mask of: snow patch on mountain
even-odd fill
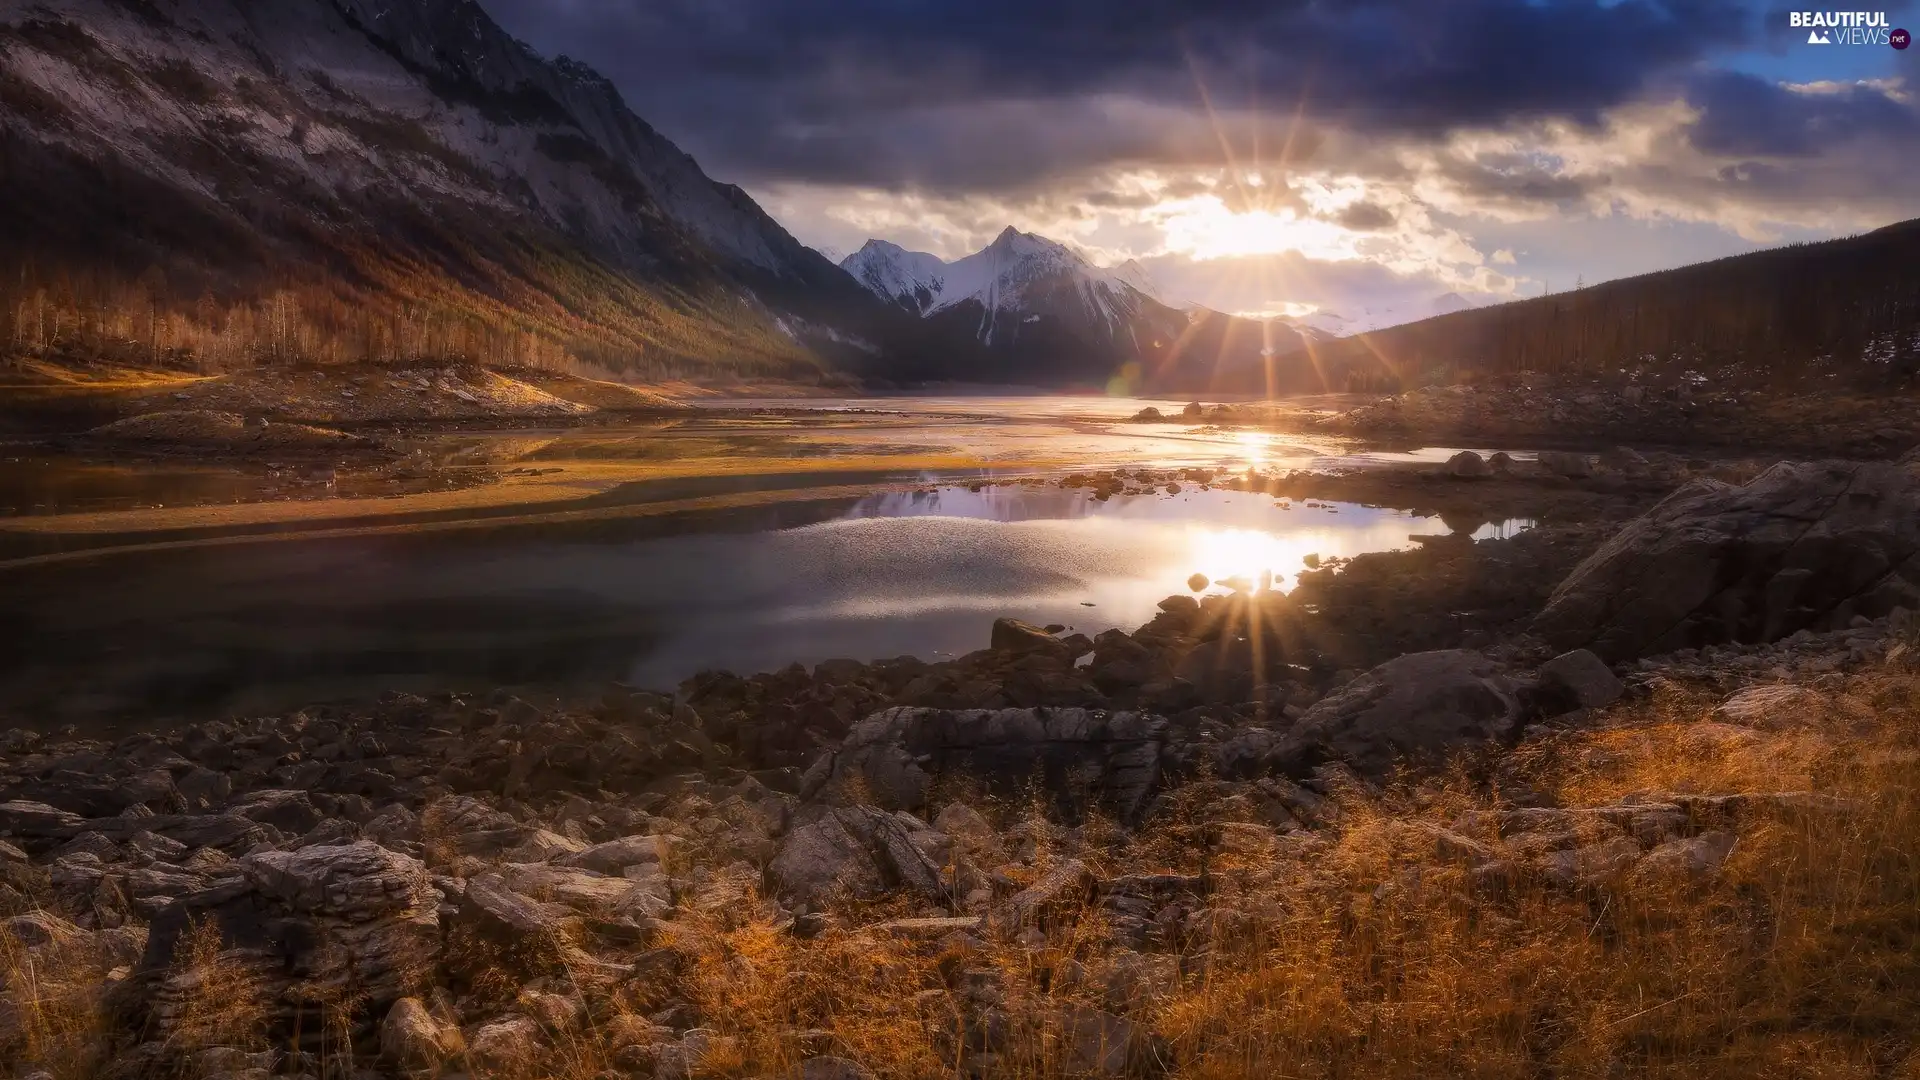
[[[1144,304],[1159,305],[1144,269],[1132,261],[1115,268],[1100,268],[1065,244],[1008,227],[983,249],[950,262],[874,238],[840,265],[871,291],[918,314],[932,315],[974,303],[981,308],[977,337],[989,345],[1004,316],[1020,325],[1032,325],[1050,316],[1080,319],[1110,338],[1123,335]]]
[[[930,253],[909,251],[886,241],[871,238],[861,249],[841,261],[840,265],[867,289],[883,299],[899,304],[916,314],[925,314],[939,298],[946,278],[947,263]]]

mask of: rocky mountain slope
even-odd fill
[[[981,351],[956,369],[947,353],[902,373],[910,377],[1048,384],[1119,385],[1138,391],[1207,393],[1235,380],[1263,378],[1270,358],[1325,338],[1323,332],[1285,322],[1238,319],[1198,307],[1179,308],[1159,299],[1138,263],[1102,269],[1066,245],[1009,227],[985,248],[952,262],[875,239],[841,262],[841,267],[875,295],[924,320],[937,338],[976,343]],[[1291,364],[1274,376],[1281,387],[1306,389],[1304,371]]]
[[[500,337],[651,374],[710,368],[800,372],[877,349],[886,313],[822,256],[800,244],[736,187],[718,182],[635,114],[607,80],[568,59],[546,60],[501,30],[473,0],[45,0],[0,11],[0,261],[23,294],[5,306],[39,305],[30,338],[48,337],[46,311],[79,292],[107,307],[155,304],[153,339],[191,337],[174,324],[230,324],[207,313],[238,300],[278,303],[272,313],[301,352],[455,352],[426,338],[466,334],[475,353]]]

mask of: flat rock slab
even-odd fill
[[[939,938],[951,933],[968,933],[980,931],[985,921],[978,916],[910,918],[892,920],[863,928],[869,932],[882,935],[918,939]]]

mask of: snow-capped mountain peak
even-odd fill
[[[839,264],[868,290],[917,314],[925,314],[941,294],[946,275],[946,264],[936,256],[925,252],[910,251],[883,240],[870,239],[857,251]]]
[[[1009,226],[979,251],[949,262],[925,252],[911,251],[875,238],[839,264],[872,292],[924,316],[976,302],[989,312],[1009,312],[1028,316],[1040,295],[1065,291],[1077,294],[1086,308],[1097,309],[1100,321],[1112,324],[1118,310],[1155,297],[1144,269],[1132,261],[1115,268],[1100,268],[1066,244]]]

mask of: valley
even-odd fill
[[[0,6],[0,774],[0,1076],[8,1080],[1506,1080],[1914,1080],[1920,1066],[1920,652],[1920,121],[1904,56],[1783,44],[1757,8],[1708,44],[1659,3],[1485,4],[1437,24],[1426,6],[566,3],[525,0],[25,0]]]

